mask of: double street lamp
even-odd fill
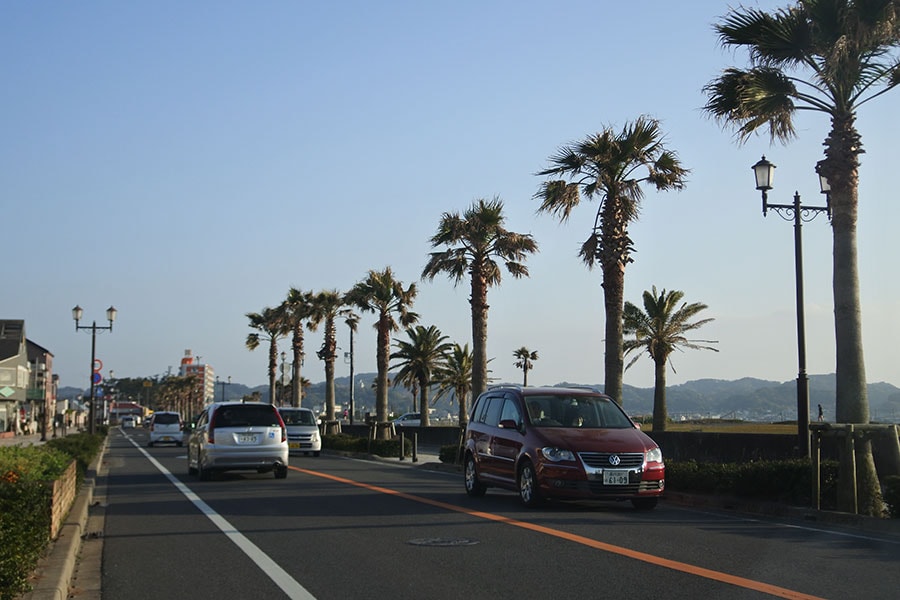
[[[97,367],[96,350],[96,334],[98,330],[107,330],[112,331],[114,321],[118,311],[111,305],[106,311],[106,316],[109,322],[109,326],[98,326],[95,321],[89,326],[80,326],[79,323],[83,315],[83,309],[77,305],[72,310],[73,319],[75,320],[75,327],[76,331],[83,330],[90,330],[92,335],[91,357],[90,380],[89,428],[89,432],[92,434],[96,433],[95,402],[95,387],[102,379],[100,372],[100,368]]]
[[[798,417],[797,427],[800,455],[809,457],[810,452],[809,419],[809,382],[806,370],[806,355],[802,255],[802,223],[811,221],[820,213],[824,212],[831,219],[831,211],[829,194],[830,187],[826,178],[819,174],[820,190],[826,197],[826,206],[810,206],[802,205],[799,193],[795,191],[793,204],[768,204],[767,193],[772,187],[775,165],[771,163],[764,156],[752,167],[756,181],[756,189],[761,191],[763,213],[765,217],[770,208],[785,220],[794,222],[794,238],[798,360],[797,395]]]

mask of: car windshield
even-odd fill
[[[311,410],[281,410],[280,412],[285,425],[316,425],[314,416]]]
[[[271,405],[261,404],[263,405],[243,404],[244,405],[226,406],[221,407],[215,412],[214,423],[216,427],[267,426],[280,426],[279,420],[275,410]]]
[[[179,415],[172,413],[156,413],[153,418],[154,424],[159,425],[179,424]]]
[[[633,424],[619,407],[610,399],[598,396],[561,394],[532,395],[525,398],[531,423],[538,427],[620,428],[634,428]]]

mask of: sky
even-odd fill
[[[637,251],[626,272],[625,298],[636,304],[650,287],[684,291],[684,301],[708,304],[701,316],[713,318],[695,337],[715,341],[718,351],[675,352],[668,375],[669,385],[705,378],[793,380],[798,373],[792,224],[763,211],[750,167],[764,155],[778,167],[769,202],[790,204],[796,190],[805,204],[822,205],[815,169],[830,122],[817,112],[798,115],[798,139],[773,145],[765,134],[738,145],[733,133],[705,115],[703,87],[728,66],[747,66],[747,55],[720,47],[712,25],[730,9],[726,1],[679,2],[389,1],[273,2],[6,2],[0,5],[0,73],[4,89],[0,119],[0,216],[6,258],[0,319],[24,319],[28,338],[51,351],[61,386],[89,386],[91,333],[75,330],[71,307],[84,307],[83,325],[106,325],[105,310],[112,304],[119,312],[113,331],[96,334],[104,377],[145,377],[176,371],[187,348],[223,378],[253,386],[266,383],[266,350],[247,351],[248,313],[281,303],[290,289],[346,291],[372,271],[390,266],[399,280],[419,287],[413,310],[456,343],[472,343],[467,284],[419,280],[442,213],[464,211],[479,198],[503,200],[507,230],[534,235],[540,251],[527,259],[529,278],[509,277],[489,291],[488,352],[493,379],[520,382],[512,352],[523,345],[538,354],[529,384],[602,383],[604,314],[600,270],[587,270],[576,253],[592,228],[597,200],[583,202],[566,224],[538,211],[539,172],[559,148],[609,127],[617,131],[643,114],[660,121],[666,144],[691,172],[682,192],[646,190],[639,220],[629,229]],[[900,336],[900,279],[897,274],[899,208],[894,178],[900,92],[892,92],[860,108],[858,123],[865,150],[860,171],[859,266],[867,380],[900,385],[896,341]],[[802,228],[808,373],[835,372],[830,224],[823,214]],[[375,316],[364,313],[354,343],[356,373],[375,372]],[[307,334],[303,376],[315,382],[324,380],[320,331]],[[645,355],[625,375],[626,385],[653,387],[652,362]],[[339,353],[349,352],[349,328],[338,324]],[[743,3],[766,10],[788,6],[781,0]],[[338,359],[337,377],[349,375],[348,362]]]

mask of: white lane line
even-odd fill
[[[241,533],[223,517],[216,512],[189,488],[179,480],[143,448],[138,445],[131,437],[126,435],[127,439],[190,501],[260,568],[269,578],[293,600],[316,600],[314,596],[292,577],[273,560]]]

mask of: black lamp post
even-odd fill
[[[767,193],[772,187],[775,165],[771,163],[764,156],[752,167],[756,181],[756,189],[761,191],[763,213],[766,217],[768,209],[773,209],[785,220],[794,222],[795,270],[798,358],[797,396],[798,416],[798,438],[801,456],[809,456],[810,451],[809,424],[809,384],[806,367],[805,329],[802,257],[802,223],[812,221],[819,213],[824,212],[831,218],[830,197],[829,199],[830,186],[823,176],[819,175],[821,193],[826,194],[826,206],[802,206],[799,193],[795,191],[793,204],[769,204],[767,198]]]
[[[75,320],[75,327],[76,331],[83,330],[90,330],[92,335],[91,359],[90,380],[89,433],[96,434],[95,404],[95,385],[101,381],[100,369],[96,365],[96,332],[99,330],[107,330],[112,331],[114,321],[118,311],[111,305],[106,311],[106,315],[109,322],[109,326],[98,326],[95,321],[89,326],[80,326],[79,323],[83,315],[83,309],[77,305],[72,310],[73,319]]]
[[[225,394],[225,387],[226,383],[229,384],[231,383],[231,376],[228,376],[227,381],[223,380],[219,382],[222,388],[222,396],[221,401],[224,402],[226,401]],[[218,377],[217,375],[217,379],[218,381]]]

